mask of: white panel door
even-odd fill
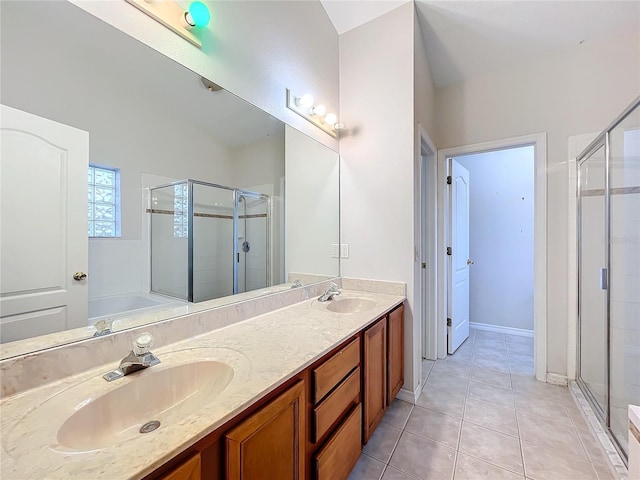
[[[0,261],[0,339],[3,343],[87,325],[87,279],[78,281],[73,279],[74,272],[87,272],[88,260],[87,221],[87,178],[89,151],[89,133],[0,104]]]
[[[450,159],[449,171],[451,176],[449,237],[452,250],[450,257],[449,282],[449,317],[452,323],[448,328],[448,353],[452,354],[469,337],[469,266],[471,262],[469,258],[469,172],[453,159]]]

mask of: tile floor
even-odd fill
[[[533,378],[533,338],[472,330],[469,339],[451,356],[443,360],[423,362],[424,389],[416,405],[395,399],[366,447],[348,480],[525,480],[614,480],[603,451],[593,436],[567,388],[538,382]]]

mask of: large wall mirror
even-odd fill
[[[339,155],[216,85],[120,31],[67,2],[2,1],[0,7],[2,109],[0,327],[2,358],[92,337],[99,329],[116,331],[289,288],[339,276],[339,259],[334,257],[332,246],[339,243]]]

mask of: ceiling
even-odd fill
[[[577,1],[501,0],[450,1],[415,0],[422,34],[435,85],[441,87],[557,52],[617,31],[636,29],[640,46],[640,2],[612,0]],[[321,0],[339,35],[390,11],[409,0]]]

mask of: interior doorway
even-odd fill
[[[546,133],[442,150],[438,152],[438,250],[443,266],[438,269],[437,282],[439,288],[436,325],[438,358],[444,358],[465,341],[469,325],[475,330],[501,334],[533,337],[533,361],[527,366],[514,360],[514,366],[521,374],[534,373],[539,380],[546,380]],[[464,249],[465,241],[455,238],[469,234],[469,249]],[[468,225],[463,215],[456,216],[456,211],[463,211],[468,207]],[[469,313],[464,326],[465,308]],[[466,277],[468,289],[462,288]],[[453,171],[454,160],[458,167]]]
[[[514,374],[533,375],[533,351],[532,344],[534,329],[533,315],[534,271],[534,146],[527,145],[491,151],[461,155],[448,159],[450,176],[447,180],[450,195],[449,210],[449,236],[451,249],[449,253],[448,314],[448,354],[452,354],[469,336],[469,328],[499,334],[492,337],[511,340],[513,336],[528,337],[532,347],[525,352],[521,349],[509,348],[513,342],[505,342],[502,356],[495,350],[491,365]]]

